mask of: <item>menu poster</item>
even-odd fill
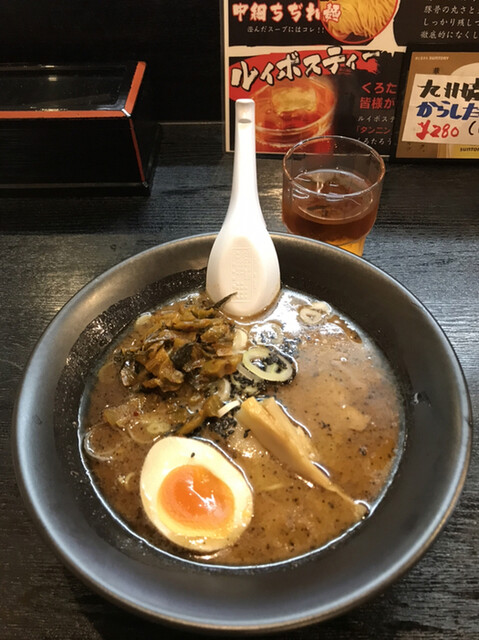
[[[282,155],[299,140],[317,135],[334,134],[349,136],[364,141],[384,156],[390,155],[403,58],[409,43],[457,45],[471,43],[479,38],[479,0],[344,0],[257,0],[223,0],[224,105],[226,151],[234,150],[234,102],[240,98],[253,98],[256,104],[256,124],[257,152]]]
[[[392,153],[396,159],[432,158],[461,160],[479,158],[479,51],[423,50],[418,51],[413,47],[407,54],[407,60],[404,87],[404,97],[401,114],[397,116],[395,132],[396,147]]]

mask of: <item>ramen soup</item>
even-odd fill
[[[249,323],[230,320],[200,292],[173,301],[154,312],[140,316],[108,354],[89,389],[82,418],[81,442],[84,458],[96,488],[110,509],[131,531],[160,550],[195,561],[234,566],[267,564],[294,558],[338,540],[371,514],[393,476],[401,449],[403,420],[401,400],[392,372],[380,351],[358,327],[327,303],[284,288],[273,310]]]

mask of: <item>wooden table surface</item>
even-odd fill
[[[66,570],[43,540],[22,505],[13,470],[10,443],[12,409],[23,370],[34,345],[54,315],[84,285],[111,266],[143,250],[171,239],[218,230],[228,205],[233,157],[223,152],[222,126],[214,124],[163,124],[158,161],[151,197],[73,197],[1,198],[0,203],[0,242],[1,304],[0,341],[0,639],[73,640],[195,637],[191,634],[140,619],[97,596]],[[465,371],[475,416],[479,415],[479,169],[477,165],[389,164],[377,222],[366,242],[364,257],[399,280],[427,306],[447,334]],[[475,442],[468,476],[460,502],[435,544],[409,573],[375,599],[337,619],[277,635],[281,638],[304,639],[470,639],[479,637],[479,443]],[[264,214],[270,231],[285,231],[281,221],[281,163],[279,158],[258,158],[258,181]]]

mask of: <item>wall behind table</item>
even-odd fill
[[[143,59],[148,61],[157,117],[161,121],[216,121],[222,119],[222,80],[219,0],[13,0],[0,0],[0,63],[50,63],[122,61],[128,59]]]

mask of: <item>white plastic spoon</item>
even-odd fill
[[[236,101],[235,145],[232,191],[229,205],[224,222],[211,250],[207,267],[206,284],[207,293],[215,303],[234,293],[222,308],[227,313],[234,316],[245,317],[256,315],[269,306],[277,295],[280,288],[280,275],[279,262],[273,242],[267,230],[260,205],[257,187],[255,133],[255,104],[253,100],[241,99]]]

